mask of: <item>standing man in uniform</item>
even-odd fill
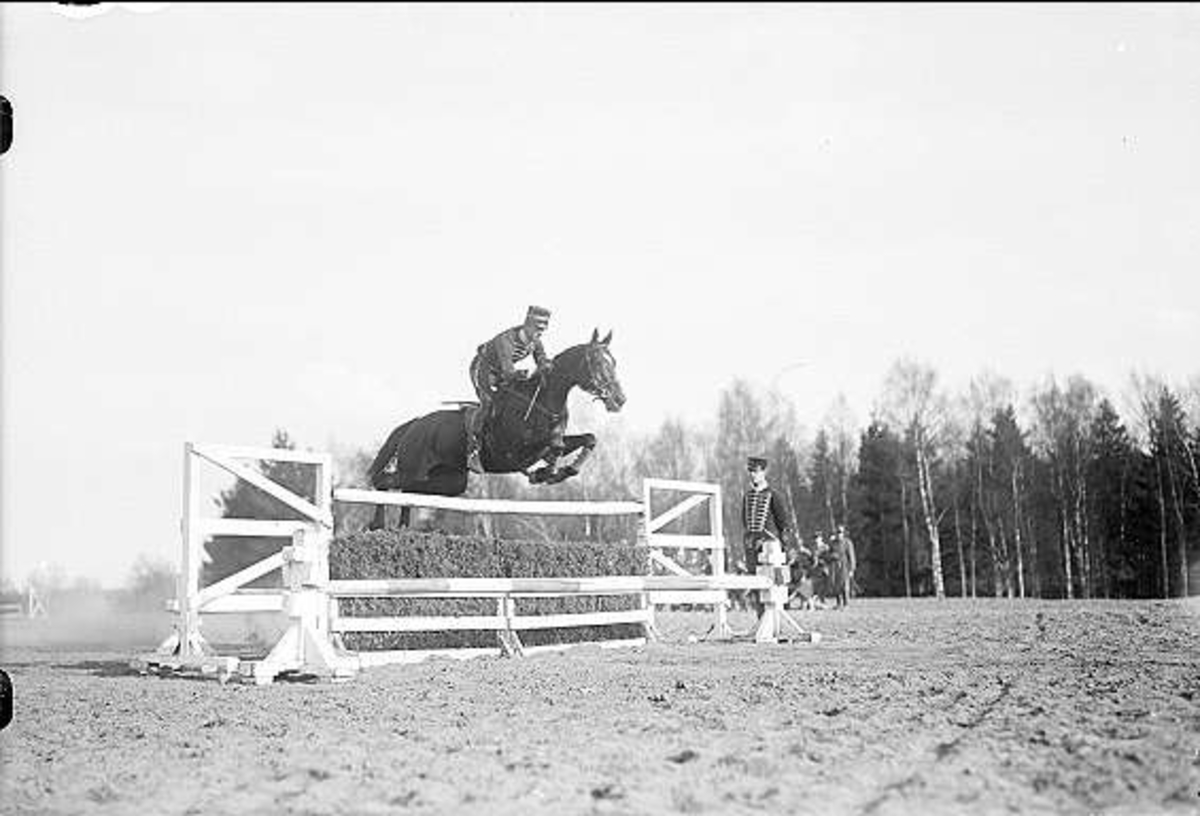
[[[782,498],[767,482],[767,460],[762,457],[748,457],[747,464],[750,484],[744,495],[742,504],[743,538],[746,571],[751,574],[755,571],[763,542],[770,539],[779,539],[782,544],[792,531],[785,512]],[[752,605],[757,615],[762,616],[762,605],[758,595],[754,591]],[[769,528],[774,527],[774,534]]]
[[[541,342],[541,336],[549,326],[550,311],[540,306],[530,306],[523,324],[506,329],[480,346],[469,367],[469,375],[481,406],[471,417],[467,429],[467,465],[473,472],[482,474],[484,470],[480,460],[480,434],[491,411],[495,389],[523,377],[525,373],[515,368],[515,364],[532,355],[537,368],[537,374],[547,374],[552,366]]]
[[[839,524],[830,552],[832,565],[833,590],[837,607],[848,605],[854,574],[857,566],[855,548],[852,540],[848,534],[844,524]]]

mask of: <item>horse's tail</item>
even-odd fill
[[[405,433],[414,420],[410,420],[394,429],[381,447],[374,460],[369,467],[367,473],[370,484],[377,489],[381,488],[379,480],[392,460],[397,454],[400,442]]]

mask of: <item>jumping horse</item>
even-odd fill
[[[612,331],[601,340],[596,329],[589,342],[567,348],[553,358],[549,373],[517,380],[500,388],[494,399],[492,415],[486,418],[480,440],[480,459],[486,474],[524,473],[532,484],[556,484],[577,474],[596,446],[594,433],[565,435],[568,421],[567,398],[577,386],[601,401],[609,412],[619,412],[626,400],[610,349]],[[471,411],[479,410],[478,403],[465,403],[460,409],[443,409],[409,420],[392,431],[367,471],[371,486],[378,491],[396,490],[428,495],[461,496],[467,489],[466,425]],[[384,528],[384,505],[378,505],[369,529]],[[409,507],[403,507],[400,526],[408,525]]]

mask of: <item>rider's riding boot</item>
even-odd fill
[[[467,466],[472,472],[483,475],[484,471],[480,458],[480,452],[478,438],[475,433],[468,431],[467,458]]]

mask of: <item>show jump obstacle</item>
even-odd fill
[[[183,478],[182,554],[176,599],[167,605],[177,616],[174,632],[155,652],[136,656],[130,663],[137,670],[189,670],[264,684],[287,672],[339,680],[348,679],[367,666],[422,660],[435,655],[460,658],[486,654],[525,654],[564,646],[527,647],[520,642],[521,631],[632,623],[642,626],[643,638],[600,642],[601,647],[642,644],[655,636],[654,608],[664,605],[713,606],[717,637],[733,637],[727,618],[730,591],[758,591],[763,610],[752,637],[759,643],[782,642],[786,624],[804,639],[812,639],[785,610],[788,595],[786,563],[776,541],[763,552],[755,575],[726,575],[719,485],[658,479],[645,479],[642,502],[519,501],[457,498],[332,487],[332,457],[322,453],[186,443],[184,447]],[[575,578],[445,578],[359,580],[330,580],[328,559],[335,503],[437,508],[479,514],[639,516],[654,575]],[[202,518],[198,466],[203,461],[266,492],[303,516],[303,520]],[[218,654],[201,633],[203,615],[259,613],[286,616],[287,628],[263,660]],[[340,615],[339,599],[364,597],[409,598],[473,597],[494,599],[496,614],[481,616],[403,617],[351,617]],[[349,651],[342,644],[343,632],[421,632],[454,630],[496,631],[496,649]],[[200,587],[201,552],[206,539],[216,535],[290,538],[281,550],[215,583]],[[543,615],[518,615],[517,598],[559,596],[636,595],[638,608],[621,611]],[[317,488],[311,501],[263,475],[246,461],[297,462],[315,467]],[[662,533],[671,522],[698,508],[707,508],[709,532],[701,536]],[[691,572],[666,552],[693,549],[708,550],[706,573]],[[245,585],[277,569],[282,570],[282,588],[256,590]],[[685,497],[667,510],[652,515],[652,496]]]

